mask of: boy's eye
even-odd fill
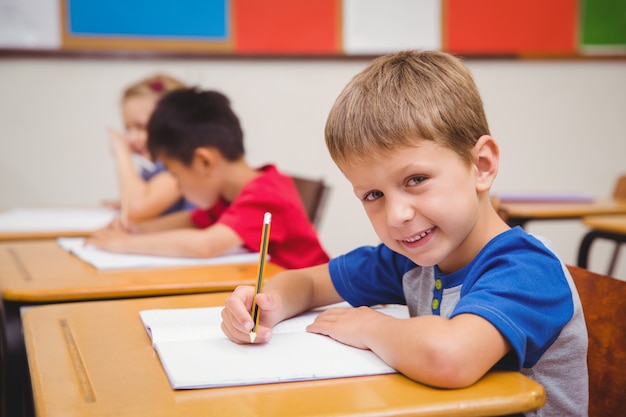
[[[426,177],[424,176],[417,176],[410,178],[407,182],[408,185],[416,185],[426,180]]]
[[[373,201],[383,196],[383,193],[380,191],[371,191],[365,195],[363,199],[366,201]]]

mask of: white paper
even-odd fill
[[[103,227],[110,223],[114,218],[116,214],[115,210],[102,207],[95,207],[93,208],[16,208],[0,212],[0,232],[91,232]]]
[[[171,267],[209,265],[250,263],[256,263],[259,259],[259,254],[254,252],[249,252],[242,248],[239,248],[220,256],[209,258],[195,258],[169,257],[113,253],[101,250],[92,246],[85,245],[85,238],[58,238],[57,242],[63,249],[74,254],[82,260],[101,270],[144,268]]]
[[[312,322],[320,311],[313,311],[278,324],[273,330],[273,337],[268,344],[239,345],[227,339],[221,330],[221,307],[145,310],[140,312],[140,318],[152,340],[173,389],[187,389],[273,383],[291,381],[334,378],[392,373],[397,372],[372,352],[343,344],[325,336],[306,332],[305,327]],[[408,311],[406,306],[386,306],[380,310],[397,318],[408,318]]]

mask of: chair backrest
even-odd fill
[[[626,404],[626,282],[612,277],[591,272],[585,269],[572,266],[567,266],[571,273],[581,299],[589,337],[588,361],[589,375],[589,417],[623,415]]]
[[[618,199],[626,199],[626,174],[621,176],[620,176],[616,182],[613,192],[613,198]]]
[[[316,180],[295,176],[291,176],[298,191],[310,221],[317,229],[321,220],[327,197],[330,187],[321,179]]]

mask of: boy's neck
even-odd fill
[[[243,188],[253,179],[260,175],[260,172],[249,166],[245,159],[241,159],[236,161],[229,161],[224,163],[224,185],[222,195],[229,202],[233,201],[240,193]]]

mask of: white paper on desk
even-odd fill
[[[324,379],[393,373],[397,372],[372,352],[345,345],[326,336],[306,332],[305,327],[312,322],[319,311],[313,311],[285,321],[274,327],[271,342],[261,345],[239,345],[227,339],[221,330],[221,307],[146,310],[139,312],[142,322],[151,338],[172,388],[177,389],[189,389],[273,383],[292,381]],[[408,318],[407,306],[392,305],[381,308],[382,312],[400,318]]]
[[[54,232],[58,231],[73,232],[90,232],[103,227],[110,223],[116,215],[116,211],[111,209],[95,207],[93,208],[16,208],[0,212],[0,231],[5,232]]]
[[[82,260],[101,270],[144,268],[163,267],[196,266],[207,265],[253,263],[258,262],[259,257],[258,253],[248,251],[242,248],[237,249],[220,256],[209,258],[195,258],[169,257],[142,255],[126,254],[121,254],[104,251],[91,246],[84,246],[85,238],[58,238],[57,242],[63,249],[74,254]]]

